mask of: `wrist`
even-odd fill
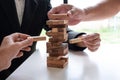
[[[80,21],[85,21],[85,19],[87,14],[85,9],[78,9],[78,14],[76,15],[80,15],[78,17]]]
[[[7,58],[6,54],[7,56],[7,54],[3,52],[7,51],[3,48],[0,48],[0,62],[1,60],[0,65],[0,71],[4,70],[5,69],[9,68],[9,67],[11,64],[11,60]]]

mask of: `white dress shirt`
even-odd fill
[[[22,24],[22,19],[24,11],[25,4],[25,0],[15,0],[15,1],[17,12],[18,17],[20,25]]]

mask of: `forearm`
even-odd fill
[[[6,65],[8,65],[4,60],[4,59],[0,57],[0,71],[1,71],[8,68],[8,66]]]
[[[5,53],[6,49],[0,48],[0,71],[1,71],[8,68],[10,65],[11,60],[8,59],[6,55],[8,54]]]
[[[95,6],[84,9],[85,15],[82,20],[83,21],[89,21],[96,20],[105,19],[113,16],[117,14],[120,10],[120,0],[107,0],[103,2],[102,2]]]

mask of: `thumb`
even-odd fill
[[[19,46],[21,49],[25,47],[27,47],[33,44],[33,39],[32,38],[28,38],[26,39],[17,43],[21,44]]]

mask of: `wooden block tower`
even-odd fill
[[[68,57],[65,56],[68,54],[68,43],[63,43],[68,39],[68,35],[66,30],[68,25],[66,24],[68,24],[68,20],[53,20],[49,20],[45,23],[52,29],[50,31],[46,32],[46,35],[49,36],[49,41],[46,43],[47,47],[47,52],[49,55],[47,57],[47,66],[49,67],[62,68],[66,67],[64,66],[67,65],[68,61]],[[61,15],[54,15],[53,14],[53,19],[56,17],[59,18],[59,16],[61,17]],[[64,16],[66,15],[61,14]]]

